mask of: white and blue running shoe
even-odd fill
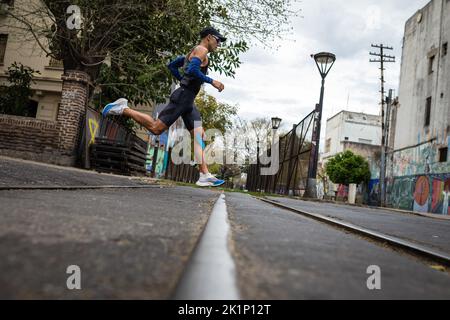
[[[124,110],[129,107],[128,106],[128,100],[123,98],[121,98],[114,102],[106,105],[102,112],[103,117],[107,117],[109,115],[122,115]]]
[[[200,177],[196,184],[197,186],[204,187],[218,187],[224,184],[226,182],[223,180],[221,180],[213,176],[211,173],[205,174],[200,173]]]

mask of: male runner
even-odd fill
[[[201,116],[197,108],[194,103],[195,98],[199,91],[203,83],[208,83],[215,87],[221,93],[224,89],[224,85],[220,82],[212,79],[207,76],[209,63],[208,53],[213,52],[226,40],[217,30],[212,27],[208,27],[200,32],[201,41],[186,57],[182,56],[171,62],[168,67],[175,78],[180,81],[180,87],[171,94],[169,103],[159,115],[159,119],[155,120],[150,116],[131,109],[127,106],[128,102],[126,99],[120,99],[113,103],[107,105],[102,112],[103,116],[114,115],[122,115],[133,119],[146,128],[155,135],[159,135],[166,131],[181,115],[186,127],[194,137],[194,142],[195,154],[201,155],[200,166],[199,164],[200,177],[196,184],[202,187],[216,187],[224,184],[224,181],[216,178],[208,171],[204,155],[204,142],[203,144],[204,131],[201,125]],[[179,69],[183,67],[184,71],[183,75],[180,74]]]

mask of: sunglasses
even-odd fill
[[[215,38],[219,46],[221,43],[221,42],[220,38],[214,35],[211,36],[214,38]]]

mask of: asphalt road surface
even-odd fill
[[[178,285],[182,279],[194,253],[204,238],[208,227],[212,210],[223,190],[172,186],[163,184],[143,189],[44,190],[0,190],[0,299],[171,299],[176,295]],[[235,281],[240,299],[450,299],[450,279],[448,271],[421,259],[342,230],[263,202],[246,194],[225,192],[226,209],[230,228],[227,247],[235,266]],[[449,253],[450,222],[386,211],[308,202],[289,199],[273,198],[290,206],[332,217]],[[142,185],[140,180],[91,173],[0,158],[0,185],[62,185]],[[81,290],[69,290],[67,286],[67,268],[74,265],[81,267]],[[379,267],[381,290],[369,290],[367,283],[370,276],[367,271],[370,266]],[[213,263],[203,256],[197,261]]]

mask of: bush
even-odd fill
[[[31,68],[15,62],[8,68],[8,78],[9,86],[0,86],[0,113],[21,116],[33,116],[34,111],[29,108],[30,101],[29,99],[32,94],[31,85],[33,74],[39,74],[39,71],[34,70]]]

